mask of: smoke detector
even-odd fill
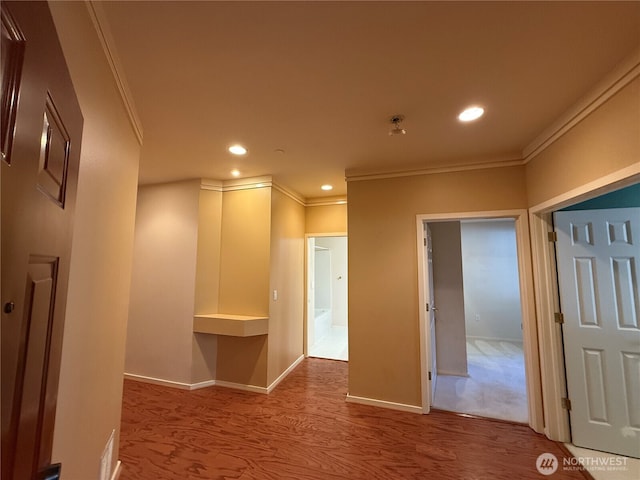
[[[390,122],[392,126],[389,132],[390,136],[402,135],[406,134],[406,130],[402,128],[401,124],[405,117],[402,115],[395,115],[390,118]]]

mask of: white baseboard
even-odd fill
[[[302,355],[296,359],[276,380],[269,385],[267,389],[267,393],[271,393],[279,383],[301,363],[305,359],[304,355]]]
[[[190,385],[189,388],[191,390],[195,390],[204,388],[217,385],[217,384],[216,380],[207,380],[209,381],[204,381],[195,383]]]
[[[268,387],[263,387],[252,385],[243,384],[219,380],[215,380],[215,385],[220,387],[236,389],[255,393],[268,394]]]
[[[123,378],[136,381],[186,390],[194,390],[214,386],[219,386],[227,388],[232,388],[257,393],[267,394],[274,390],[279,383],[294,369],[305,359],[304,355],[301,355],[273,382],[267,387],[243,384],[218,380],[211,380],[189,384],[140,375],[125,373]]]
[[[124,373],[124,378],[127,379],[136,381],[146,383],[164,386],[186,390],[191,390],[191,384],[184,383],[161,379],[157,378],[134,374]]]
[[[216,380],[210,380],[191,384],[167,380],[135,374],[124,373],[124,378],[127,379],[140,382],[158,385],[185,390],[194,390],[216,385]]]
[[[495,337],[475,336],[469,335],[465,338],[475,340],[496,341],[501,341],[520,344],[524,344],[522,339],[517,339],[501,338]]]
[[[118,480],[120,478],[122,462],[119,460],[118,459],[113,473],[111,477],[111,480]]]
[[[413,413],[422,414],[422,407],[410,405],[363,397],[355,396],[347,394],[346,398],[346,402],[390,409]]]

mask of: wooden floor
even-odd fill
[[[546,478],[537,472],[535,465],[538,454],[552,452],[560,461],[568,455],[562,447],[525,426],[435,411],[428,415],[420,415],[346,403],[347,383],[347,363],[338,361],[306,359],[269,395],[255,394],[217,387],[212,387],[191,392],[125,380],[121,440],[119,457],[124,464],[120,480],[200,479],[318,480],[341,479],[470,479],[513,480]],[[563,471],[561,466],[550,478],[554,480],[591,478],[581,472]]]

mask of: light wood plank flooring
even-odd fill
[[[562,445],[548,440],[525,426],[478,418],[465,418],[452,413],[435,411],[426,416],[346,403],[348,364],[344,362],[306,358],[269,396],[215,387],[190,392],[125,380],[120,455],[123,465],[121,480],[199,479],[316,480],[347,479],[385,480],[404,479],[442,479],[505,480],[546,478],[536,471],[535,461],[542,452],[554,453],[560,460],[568,454]],[[564,472],[560,469],[550,479],[590,479],[582,472]]]

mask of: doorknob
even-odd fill
[[[433,306],[432,309],[432,311],[438,311],[438,308],[435,306]]]
[[[11,301],[4,304],[4,313],[9,314],[13,312],[15,308],[15,303]]]

